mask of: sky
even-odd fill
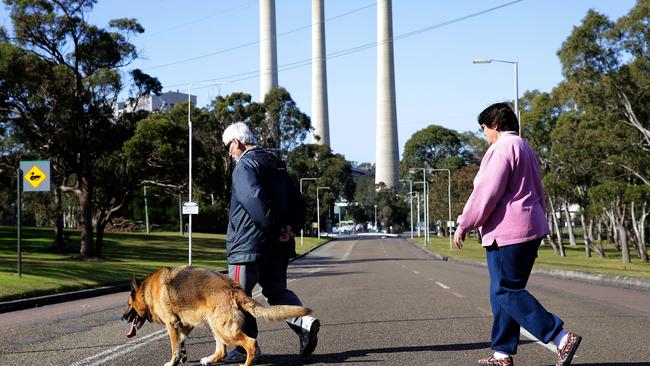
[[[636,3],[632,0],[454,0],[394,0],[392,4],[398,137],[400,159],[406,142],[416,132],[434,123],[459,132],[479,130],[475,117],[486,107],[494,102],[511,101],[514,97],[515,66],[506,63],[472,64],[475,58],[518,61],[519,96],[528,90],[551,91],[562,79],[560,63],[556,53],[573,28],[579,24],[590,8],[615,19],[626,14]],[[259,0],[99,0],[87,20],[99,26],[106,26],[111,18],[137,18],[146,31],[132,39],[142,57],[123,69],[125,73],[136,67],[160,80],[164,91],[177,90],[186,93],[192,83],[191,93],[198,96],[198,106],[206,106],[215,96],[239,92],[250,93],[254,101],[259,101]],[[325,0],[326,53],[334,56],[327,59],[327,73],[331,149],[354,162],[375,162],[376,78],[376,1],[368,0]],[[279,84],[288,90],[302,111],[311,115],[311,0],[276,0],[276,20]],[[0,23],[9,26],[8,11],[4,7],[0,9]]]

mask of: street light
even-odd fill
[[[314,181],[318,180],[320,178],[300,178],[299,183],[299,187],[301,195],[303,194],[302,185],[303,181],[313,180]],[[301,248],[303,247],[304,243],[304,227],[301,227]]]
[[[410,213],[410,220],[411,232],[410,236],[412,240],[414,236],[413,233],[413,212],[412,195],[413,191],[412,190],[412,185],[413,181],[409,179],[404,179],[406,180],[400,180],[400,182],[408,182],[409,184],[409,193]]]
[[[429,211],[428,192],[427,188],[426,173],[426,168],[413,168],[409,169],[409,173],[414,173],[419,170],[422,170],[423,174],[423,178],[422,182],[414,182],[417,184],[423,184],[423,199],[425,203],[424,208],[424,219],[425,227],[424,231],[425,237],[424,243],[426,247],[429,243],[429,216],[428,218]]]
[[[514,83],[514,87],[515,97],[514,101],[515,114],[518,120],[520,119],[518,104],[518,62],[516,61],[501,60],[493,59],[477,59],[473,60],[473,64],[488,64],[494,62],[513,64],[514,66],[514,76],[515,74]],[[521,125],[519,125],[519,133],[521,136]]]
[[[188,194],[188,211],[191,207],[195,210],[194,212],[198,213],[198,205],[192,202],[192,133],[191,110],[192,101],[191,98],[191,89],[192,85],[214,85],[218,87],[223,84],[210,81],[203,82],[190,83],[188,86],[188,125],[189,155],[188,159],[189,165]],[[192,266],[192,216],[193,212],[188,214],[189,217],[188,222],[188,264]]]
[[[320,212],[319,207],[320,209],[319,190],[321,189],[325,189],[329,190],[331,188],[329,187],[317,187],[316,193],[318,194],[316,195],[317,201],[317,227],[318,239],[320,239]]]
[[[453,250],[453,242],[451,234],[451,228],[452,224],[451,217],[451,187],[450,176],[451,174],[449,169],[427,169],[432,172],[442,171],[446,171],[448,174],[448,223],[448,227],[450,243],[450,250]]]
[[[377,206],[375,203],[374,208],[374,226],[375,232],[378,232],[377,223]]]

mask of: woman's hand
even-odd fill
[[[462,249],[463,245],[463,243],[462,243],[465,239],[465,232],[462,232],[462,235],[460,230],[458,228],[454,234],[454,242],[455,246],[459,249]]]

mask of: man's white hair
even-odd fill
[[[222,138],[224,145],[227,145],[231,142],[236,139],[243,144],[251,144],[251,145],[256,143],[255,137],[247,126],[247,125],[242,122],[237,122],[227,127],[224,131]]]

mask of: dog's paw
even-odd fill
[[[212,363],[212,361],[210,357],[202,357],[200,361],[201,365],[205,366],[207,365],[211,365]]]

